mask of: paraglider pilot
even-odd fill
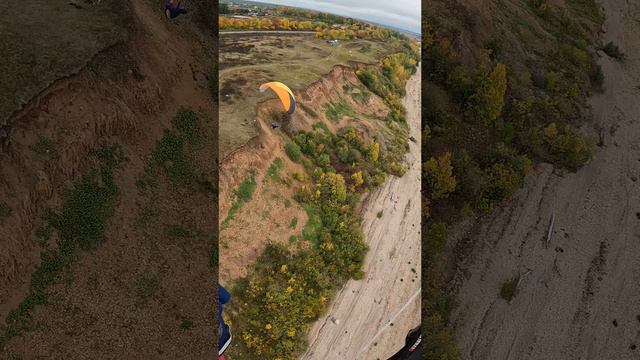
[[[167,0],[165,7],[165,13],[167,17],[168,18],[173,19],[175,18],[181,14],[186,14],[187,12],[188,11],[181,7],[180,1],[172,0]]]

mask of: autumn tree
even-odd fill
[[[354,182],[355,186],[361,186],[364,182],[362,171],[359,171],[352,174],[351,177]]]
[[[453,174],[453,168],[451,164],[451,153],[447,152],[436,158],[432,157],[423,164],[423,175],[431,188],[432,199],[435,200],[447,197],[449,193],[453,192],[456,187],[456,180]]]
[[[501,115],[504,105],[504,98],[507,86],[506,67],[504,64],[498,63],[490,73],[484,74],[483,70],[479,70],[479,74],[475,80],[475,91],[468,100],[467,105],[467,115],[485,124],[489,124],[493,122]]]
[[[593,143],[588,139],[577,132],[572,126],[568,125],[562,126],[559,130],[557,124],[553,122],[543,129],[543,133],[545,141],[550,149],[551,155],[563,166],[570,170],[575,171],[591,159],[593,152]]]
[[[370,156],[370,160],[375,163],[376,162],[378,161],[379,156],[380,146],[377,142],[373,142],[372,146],[371,144]]]

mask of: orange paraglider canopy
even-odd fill
[[[294,112],[296,105],[295,98],[291,90],[287,86],[280,82],[270,82],[260,85],[260,92],[263,92],[269,89],[273,90],[279,98],[285,110],[288,114],[292,114]]]

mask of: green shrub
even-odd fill
[[[504,64],[498,63],[492,71],[486,73],[482,70],[478,70],[475,75],[473,93],[465,100],[466,106],[465,115],[469,118],[475,119],[480,122],[487,125],[492,123],[501,115],[504,104],[504,98],[507,87],[507,70]]]
[[[37,142],[31,147],[33,151],[39,154],[44,155],[50,155],[55,153],[58,149],[58,145],[51,139],[43,136],[39,136]]]
[[[306,240],[316,244],[318,243],[318,235],[322,227],[322,220],[318,209],[311,205],[303,203],[302,206],[307,213],[308,221],[304,228],[302,232],[302,237]]]
[[[12,215],[12,211],[13,212],[11,208],[8,204],[4,202],[0,202],[0,222],[4,220],[6,218]]]
[[[425,226],[424,231],[423,229],[422,245],[423,260],[427,266],[431,266],[432,264],[445,247],[447,242],[448,233],[447,226],[444,222],[430,221]]]
[[[459,360],[460,356],[457,348],[455,339],[448,327],[447,320],[442,316],[440,312],[430,312],[424,317],[423,324],[423,334],[424,338],[421,344],[423,352],[422,359],[429,360]]]
[[[593,142],[580,134],[570,125],[566,125],[558,130],[555,123],[550,123],[544,130],[545,140],[550,147],[550,151],[555,161],[571,171],[575,171],[591,159],[593,152]]]
[[[453,176],[456,181],[455,195],[465,201],[469,201],[477,197],[483,190],[486,187],[484,174],[479,165],[467,152],[463,150],[456,154],[453,160]]]
[[[103,240],[107,220],[113,211],[118,190],[113,178],[113,172],[116,164],[121,160],[114,158],[113,149],[103,148],[103,152],[95,154],[101,158],[100,169],[82,177],[74,186],[63,193],[63,199],[60,213],[52,213],[48,221],[59,233],[59,248],[64,252],[71,251],[78,246],[83,249],[89,249]]]
[[[271,180],[275,182],[279,182],[281,180],[280,177],[280,173],[284,166],[284,162],[282,158],[278,157],[277,156],[267,170],[267,175]]]
[[[245,203],[251,200],[253,194],[257,186],[256,180],[255,178],[256,174],[254,169],[251,169],[247,177],[238,187],[234,192],[235,198],[228,212],[227,216],[222,223],[223,227],[227,225],[234,217],[237,212],[243,205]]]
[[[516,296],[517,292],[517,288],[520,278],[520,276],[518,275],[504,282],[500,290],[500,297],[508,302],[511,302],[514,297]]]
[[[580,14],[585,16],[597,23],[602,24],[605,17],[601,10],[600,6],[596,0],[568,0],[567,3]]]
[[[194,144],[199,143],[201,136],[201,128],[200,130],[198,115],[193,111],[182,107],[172,119],[171,122],[179,132],[189,143]]]
[[[187,330],[191,329],[193,325],[193,321],[187,318],[182,318],[181,321],[180,328],[183,330]]]
[[[191,184],[194,178],[192,166],[185,152],[183,138],[175,131],[171,129],[166,129],[163,136],[158,142],[155,150],[151,156],[151,163],[153,167],[164,169],[169,179],[173,184],[185,186]]]
[[[330,103],[325,104],[325,110],[326,116],[330,121],[336,122],[345,116],[354,117],[358,116],[354,109],[350,106],[344,101],[342,100],[336,104]]]
[[[525,175],[532,169],[532,163],[526,156],[518,154],[516,150],[502,143],[491,146],[483,158],[481,164],[484,168],[486,179],[486,187],[483,194],[483,199],[488,208],[495,204],[508,198],[518,189],[522,186]]]
[[[314,130],[318,130],[319,129],[324,131],[325,132],[330,132],[327,126],[324,122],[318,121],[312,125],[312,129]]]
[[[401,99],[405,94],[405,85],[410,76],[415,73],[418,58],[417,53],[410,49],[405,49],[404,52],[393,54],[386,57],[382,60],[382,68],[371,66],[359,69],[356,74],[362,83],[366,86],[368,90],[381,97],[389,107],[391,111],[388,117],[390,121],[399,122],[405,122],[406,111],[402,105]]]
[[[294,142],[290,140],[287,140],[285,146],[285,152],[289,158],[293,161],[297,163],[300,162],[301,156],[302,158],[302,153],[299,146]]]
[[[619,48],[613,41],[609,41],[605,46],[601,47],[601,50],[605,52],[608,56],[614,58],[618,60],[624,60],[625,56],[624,54]]]
[[[518,189],[521,187],[523,180],[523,174],[504,164],[500,163],[495,163],[487,171],[488,179],[487,183],[489,184],[485,196],[491,203],[496,203],[508,198]]]
[[[249,175],[239,186],[234,193],[239,200],[243,202],[248,202],[252,197],[253,193],[255,190],[257,185],[255,179],[255,170],[251,170]]]
[[[604,90],[604,74],[600,65],[599,64],[595,66],[594,66],[592,70],[589,75],[591,84],[592,84],[593,89],[594,89],[599,92],[603,92]]]
[[[456,187],[456,180],[453,174],[453,168],[451,165],[451,153],[448,152],[436,158],[431,158],[423,164],[423,175],[425,178],[431,189],[431,198],[434,200],[447,197],[449,193],[453,192]]]

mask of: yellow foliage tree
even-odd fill
[[[507,69],[504,64],[498,63],[492,71],[487,73],[485,69],[481,68],[476,72],[475,79],[477,86],[473,94],[468,100],[466,113],[469,117],[474,118],[487,125],[493,122],[501,115],[504,105],[504,98],[507,86]]]
[[[359,186],[363,184],[364,182],[362,171],[359,171],[355,173],[351,176],[356,186]]]
[[[488,101],[488,107],[489,117],[492,121],[498,118],[502,112],[504,105],[504,98],[507,87],[507,69],[505,64],[498,63],[490,75],[489,80],[488,95],[487,93]]]
[[[451,164],[451,153],[447,152],[436,158],[432,157],[423,164],[423,174],[431,187],[432,191],[432,199],[436,200],[438,199],[447,197],[449,193],[453,192],[455,190],[457,183],[453,173],[453,168]]]
[[[543,129],[543,133],[545,137],[546,140],[551,142],[555,140],[556,139],[558,135],[558,131],[557,126],[555,122],[553,122],[544,128]]]
[[[377,162],[379,157],[379,155],[380,145],[376,142],[374,142],[371,149],[371,161],[373,162]]]

